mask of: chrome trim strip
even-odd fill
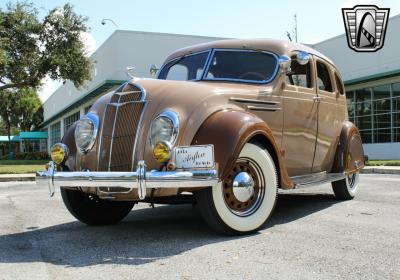
[[[308,187],[336,181],[346,178],[345,173],[326,173],[325,171],[323,172],[299,176],[295,176],[291,177],[291,178],[295,184],[295,187],[298,188]]]
[[[109,157],[108,170],[109,172],[111,168],[112,154],[114,138],[114,135],[116,122],[118,115],[119,106],[117,106],[114,118],[112,133],[111,137],[110,146]],[[120,101],[121,97],[121,95],[119,95],[118,102]],[[110,104],[107,104],[107,106],[110,106]]]
[[[138,125],[136,133],[134,145],[131,158],[132,165],[131,170],[133,170],[136,151],[138,140],[138,138],[142,136],[141,134],[142,130],[142,125],[144,117],[148,104],[149,101],[146,101],[147,92],[146,91],[141,85],[134,83],[131,84],[136,87],[139,88],[142,93],[141,102],[143,102],[145,103],[143,108],[141,114]]]
[[[234,97],[230,97],[229,100],[231,101],[243,103],[249,103],[262,104],[275,105],[280,104],[280,102],[274,101],[267,101],[254,99],[240,98]]]
[[[277,111],[282,109],[279,107],[268,107],[252,106],[247,106],[246,105],[247,109],[255,111]]]
[[[61,187],[98,188],[102,187],[117,188],[138,189],[138,193],[140,200],[145,198],[147,189],[168,188],[182,188],[205,187],[213,187],[219,182],[217,169],[199,170],[173,171],[146,171],[146,166],[144,161],[139,161],[136,172],[87,172],[83,171],[79,172],[65,172],[55,171],[55,166],[50,162],[48,171],[41,171],[36,173],[36,184],[40,186],[48,186],[51,195],[54,194],[54,187]]]

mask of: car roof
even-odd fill
[[[271,39],[227,39],[225,40],[221,40],[215,41],[194,45],[177,50],[167,57],[166,61],[170,61],[181,56],[188,55],[211,49],[243,49],[254,50],[269,51],[274,53],[278,55],[290,55],[294,51],[304,51],[319,57],[334,65],[332,61],[327,57],[316,50],[304,45],[283,40]]]

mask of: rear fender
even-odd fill
[[[351,174],[361,170],[365,166],[364,153],[361,137],[358,129],[352,122],[346,121],[343,125],[338,145],[335,156],[335,161],[332,170],[333,173],[342,173]]]

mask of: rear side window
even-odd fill
[[[311,79],[311,63],[307,63],[306,65],[302,65],[297,62],[296,57],[297,56],[293,56],[291,59],[291,64],[290,71],[286,76],[286,81],[288,84],[307,88],[312,88]]]
[[[335,80],[337,88],[337,89],[341,95],[344,95],[344,90],[341,79],[339,77],[337,73],[335,71]]]
[[[328,68],[325,64],[319,61],[317,63],[317,80],[318,88],[321,90],[332,92],[333,92],[332,84]]]

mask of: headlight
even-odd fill
[[[150,141],[153,148],[157,143],[162,142],[167,142],[172,145],[173,145],[177,137],[179,130],[179,120],[178,115],[174,112],[170,110],[166,110],[156,117],[153,121],[151,125],[151,132]]]
[[[98,120],[98,116],[95,114],[90,112],[79,120],[75,129],[75,134],[74,132],[76,145],[80,152],[85,153],[89,151],[93,146],[95,142],[98,130],[99,121]]]

